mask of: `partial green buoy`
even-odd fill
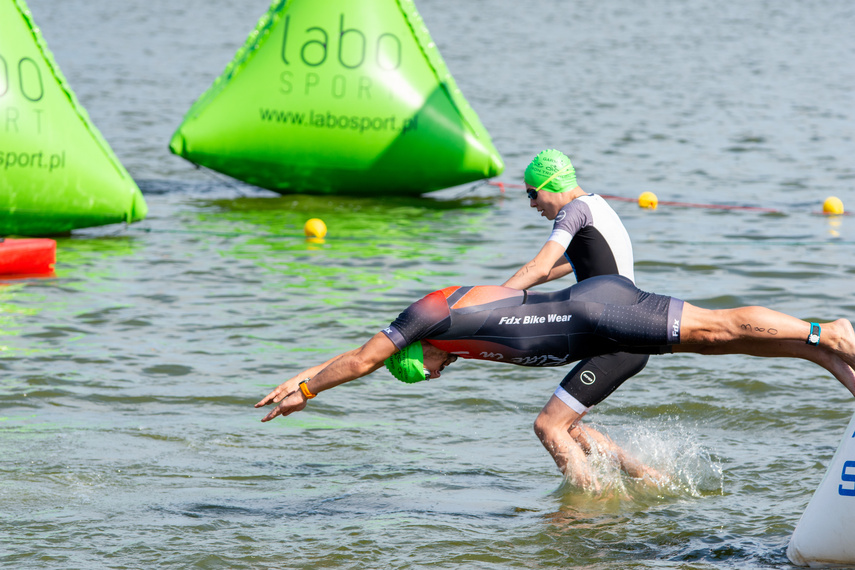
[[[456,85],[411,0],[276,0],[224,72],[191,108],[170,141],[170,150],[186,159],[244,181],[285,194],[415,195],[501,174],[504,165],[489,136]]]
[[[24,0],[0,1],[0,235],[46,235],[62,233],[75,229],[143,219],[148,211],[140,190],[93,124],[62,75],[33,20]]]

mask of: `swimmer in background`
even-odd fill
[[[585,192],[577,183],[575,170],[569,158],[558,150],[549,149],[541,152],[529,163],[524,174],[525,189],[530,205],[548,220],[554,221],[551,234],[536,256],[517,271],[502,286],[523,290],[575,273],[577,283],[594,276],[619,274],[634,282],[634,260],[630,237],[618,215],[601,196]],[[587,457],[595,448],[616,460],[627,474],[634,477],[648,476],[658,481],[662,476],[651,468],[634,459],[605,435],[578,420],[570,425],[567,421],[568,414],[581,417],[615,390],[625,381],[640,372],[647,364],[650,355],[620,352],[584,359],[565,376],[534,422],[534,430],[543,445],[564,473],[591,469],[587,464]],[[568,456],[576,464],[567,467]]]
[[[261,420],[265,422],[303,410],[310,399],[323,391],[364,376],[386,366],[395,377],[407,383],[439,378],[444,369],[460,357],[533,367],[559,366],[598,355],[625,352],[652,354],[686,352],[709,355],[728,354],[806,359],[825,368],[855,396],[855,332],[846,318],[818,325],[760,306],[714,310],[702,309],[675,298],[640,291],[629,279],[616,275],[592,277],[563,290],[549,293],[523,291],[497,286],[450,287],[430,294],[406,308],[394,322],[358,347],[304,370],[279,385],[254,406],[277,405]],[[597,488],[590,471],[572,455],[580,448],[570,439],[569,430],[583,414],[559,402],[564,423],[557,433],[555,461],[571,482],[584,488]],[[506,400],[526,402],[525,389],[523,385],[505,396]]]

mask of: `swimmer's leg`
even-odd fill
[[[598,492],[601,488],[595,472],[592,468],[588,456],[595,447],[602,453],[615,459],[623,471],[629,476],[656,483],[664,481],[665,477],[659,472],[633,457],[602,433],[588,426],[581,426],[581,418],[585,414],[576,412],[554,394],[535,420],[534,429],[540,440],[566,478],[577,486]]]
[[[642,370],[648,362],[649,355],[624,353],[599,355],[579,362],[562,381],[553,398],[559,400],[561,405],[545,406],[535,422],[535,431],[562,471],[571,480],[585,470],[590,471],[587,460],[577,459],[569,469],[566,449],[572,449],[574,457],[578,456],[576,449],[567,439],[567,433],[587,457],[596,448],[606,456],[615,460],[624,472],[633,477],[662,477],[659,473],[634,459],[609,438],[591,427],[582,428],[579,419],[592,407],[606,398],[625,381]]]
[[[835,321],[821,325],[823,331],[825,336],[821,335],[820,346],[828,349],[845,361],[850,368],[855,368],[855,331],[850,321],[846,319],[842,318]]]
[[[534,425],[534,430],[544,447],[549,452],[559,469],[567,479],[575,485],[587,489],[600,490],[599,483],[587,457],[586,453],[575,439],[570,436],[570,431],[582,417],[584,413],[578,413],[568,406],[557,397],[553,395],[536,418]]]
[[[567,403],[572,406],[578,404],[576,411],[583,412],[600,403],[627,380],[640,372],[646,365],[650,356],[646,354],[637,354],[621,352],[597,356],[580,361],[565,377],[560,383],[560,387],[571,397]],[[556,393],[561,397],[561,390]]]
[[[804,344],[810,332],[810,323],[789,315],[761,307],[744,307],[735,309],[713,310],[702,309],[685,303],[683,309],[681,343],[673,346],[674,352],[692,352],[704,354],[744,354],[769,357],[788,357],[808,359],[828,370],[855,396],[855,331],[847,318],[821,324],[820,345],[816,346]],[[821,354],[812,354],[811,350]]]
[[[800,341],[785,341],[769,342],[746,340],[710,346],[694,345],[695,350],[690,351],[706,355],[739,354],[760,357],[783,357],[798,358],[812,362],[820,366],[832,374],[851,393],[855,396],[855,371],[840,357],[832,352],[821,347],[812,346]]]
[[[576,411],[585,411],[600,403],[628,379],[639,373],[646,366],[650,355],[626,353],[614,353],[595,357],[580,361],[562,381],[555,395],[569,406],[576,406]],[[580,421],[569,433],[588,455],[595,447],[602,453],[616,461],[624,472],[631,477],[661,481],[665,478],[657,471],[632,457],[605,435],[589,426],[583,426]]]
[[[590,454],[594,448],[617,462],[624,473],[631,477],[645,480],[646,482],[659,483],[666,481],[665,476],[655,469],[645,464],[627,452],[606,435],[587,425],[582,425],[580,421],[570,430],[570,434],[577,442],[586,454]]]

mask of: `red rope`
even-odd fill
[[[720,205],[670,201],[659,201],[658,204],[662,205],[679,207],[712,209],[723,210],[730,210],[751,211],[769,213],[783,213],[777,209],[748,206]],[[498,186],[503,194],[506,188],[526,188],[521,184],[488,181],[488,185]],[[637,202],[637,198],[631,198],[612,195],[600,194],[603,198],[612,200],[628,202]]]

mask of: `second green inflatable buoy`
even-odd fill
[[[459,91],[411,0],[279,0],[273,4],[225,71],[190,109],[169,143],[172,152],[191,161],[255,185],[283,193],[374,195],[415,195],[501,174],[505,165],[482,124]]]

